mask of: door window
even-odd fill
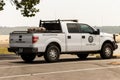
[[[93,28],[92,28],[89,26],[85,24],[80,24],[82,34],[83,33],[93,33],[94,32]]]

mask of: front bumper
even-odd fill
[[[38,52],[38,48],[19,48],[21,47],[17,48],[15,47],[12,47],[8,48],[8,51],[11,52],[15,52],[16,54],[25,53],[37,53]]]

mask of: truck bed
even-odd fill
[[[38,48],[38,52],[44,52],[48,44],[49,46],[49,43],[54,42],[58,42],[60,45],[61,43],[62,51],[65,51],[66,47],[66,44],[65,35],[66,34],[62,33],[57,32],[59,33],[52,32],[54,33],[47,32],[49,33],[44,32],[46,33],[29,33],[26,31],[15,31],[17,32],[12,32],[10,35],[10,46],[9,44],[10,47],[21,48]],[[38,39],[34,44],[33,40],[34,37],[38,37]]]

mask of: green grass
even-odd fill
[[[8,52],[7,47],[0,47],[0,54],[14,54],[10,52]]]

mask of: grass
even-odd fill
[[[0,54],[14,54],[10,52],[8,52],[7,47],[0,47]]]

